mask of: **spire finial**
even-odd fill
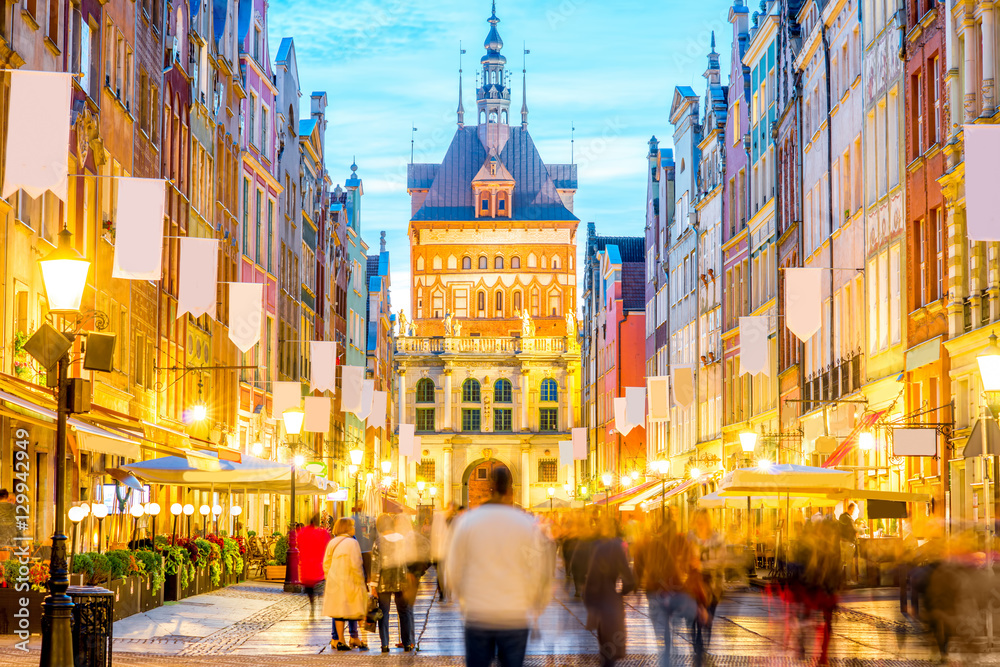
[[[356,163],[356,155],[352,157],[352,164],[350,168],[352,172],[352,177],[356,176],[356,172],[358,168],[357,164]]]
[[[716,45],[714,30],[711,33],[711,47],[713,52],[715,51]]]
[[[464,112],[462,88],[462,56],[467,52],[462,46],[462,44],[460,40],[459,75],[459,102],[457,112],[457,124],[459,128],[464,128]]]
[[[523,45],[523,54],[522,77],[522,106],[521,110],[522,122],[522,129],[526,130],[528,123],[527,119],[528,111],[526,103],[526,55],[530,54],[530,50],[524,48],[524,42]]]

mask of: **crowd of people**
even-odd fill
[[[604,513],[568,512],[539,519],[514,506],[512,479],[505,467],[491,472],[492,498],[472,511],[453,506],[435,513],[432,522],[415,529],[409,516],[384,514],[376,519],[367,555],[355,537],[354,520],[342,517],[327,532],[318,518],[298,532],[301,580],[312,601],[323,588],[322,613],[333,619],[331,646],[341,651],[368,650],[359,630],[378,631],[382,653],[392,650],[389,619],[394,605],[400,633],[396,647],[410,652],[416,646],[413,607],[419,582],[430,567],[436,569],[438,599],[456,602],[463,616],[466,665],[488,667],[496,657],[502,667],[517,667],[523,664],[529,640],[552,599],[558,562],[564,571],[567,590],[586,608],[586,627],[596,636],[601,666],[609,667],[625,657],[627,646],[626,597],[635,592],[646,597],[649,618],[658,641],[661,667],[677,663],[675,641],[681,632],[692,647],[695,666],[706,665],[717,609],[727,590],[746,586],[757,560],[732,526],[725,536],[714,527],[709,510],[695,509],[682,529],[669,513],[651,515],[646,523],[616,521]],[[838,513],[801,514],[794,522],[793,537],[775,557],[765,588],[771,602],[771,613],[783,617],[783,646],[802,659],[812,653],[821,665],[829,663],[834,614],[845,586],[855,581],[859,508],[848,502]],[[894,556],[903,612],[924,623],[945,658],[956,637],[966,639],[982,633],[990,598],[997,587],[968,538],[918,542],[909,536]]]

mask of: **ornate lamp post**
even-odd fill
[[[191,537],[191,518],[194,513],[194,506],[189,503],[183,506],[183,512],[187,519],[187,538],[190,539]]]
[[[665,459],[657,459],[652,464],[654,472],[660,477],[661,483],[661,524],[665,523],[665,485],[667,477],[669,473],[670,467],[669,461]]]
[[[547,494],[549,499],[550,505],[550,513],[554,512],[553,511],[553,499],[556,492],[555,488],[550,485],[547,489]]]
[[[747,429],[739,433],[739,438],[741,446],[746,464],[749,467],[752,455],[756,448],[758,438],[758,434],[747,426]],[[747,551],[749,555],[753,553],[751,516],[751,498],[748,494],[747,499],[747,524],[748,528],[747,539]],[[751,559],[751,567],[755,569],[755,558]]]
[[[152,528],[150,534],[150,540],[155,551],[156,545],[155,547],[156,526],[157,518],[161,510],[159,504],[154,502],[150,502],[145,505],[145,513],[152,517]]]
[[[42,619],[42,641],[40,663],[41,667],[68,666],[74,665],[71,625],[73,603],[66,592],[69,586],[69,574],[67,565],[65,525],[66,511],[66,426],[70,410],[68,384],[69,344],[56,361],[57,424],[55,442],[55,459],[53,479],[55,491],[55,507],[49,578],[47,585],[50,594],[43,600]],[[79,313],[90,265],[72,246],[72,234],[65,228],[59,233],[58,248],[38,262],[50,312],[54,314],[74,315]]]
[[[358,446],[349,451],[349,455],[351,464],[354,468],[354,472],[350,474],[354,475],[354,508],[360,507],[359,498],[359,476],[361,467],[364,457],[364,450]]]
[[[98,531],[97,548],[99,554],[102,550],[103,532],[103,519],[107,516],[108,512],[106,505],[103,502],[98,504],[94,504],[91,509],[92,516],[98,520]]]
[[[290,471],[291,494],[290,501],[290,520],[288,536],[288,548],[286,554],[286,573],[284,585],[285,592],[295,592],[299,589],[298,555],[296,532],[296,467],[298,462],[294,454]],[[286,409],[282,414],[286,435],[300,435],[305,415],[304,411],[298,407]],[[296,437],[296,443],[290,445],[294,449],[298,439]]]
[[[238,518],[242,512],[242,507],[239,505],[234,505],[230,507],[230,512],[231,520],[233,523],[233,537],[238,536],[239,531],[237,530],[238,522]]]
[[[609,514],[610,510],[609,511],[608,499],[613,478],[611,473],[605,472],[607,473],[602,474],[601,479],[604,488],[605,494],[605,500],[606,514],[610,515]]]
[[[431,502],[432,510],[436,508],[436,503],[437,487],[433,486],[429,489],[429,493],[431,497]]]

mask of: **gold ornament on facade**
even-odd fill
[[[481,450],[481,454],[483,459],[488,460],[492,459],[494,455],[493,449],[489,448],[485,448]]]

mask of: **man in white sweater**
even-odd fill
[[[466,667],[488,667],[497,656],[502,667],[520,667],[523,663],[530,629],[551,599],[552,574],[554,566],[554,546],[530,515],[513,507],[514,495],[511,474],[506,467],[497,467],[491,473],[492,497],[490,501],[465,514],[454,528],[445,564],[445,582],[449,596],[459,602],[465,621]]]

